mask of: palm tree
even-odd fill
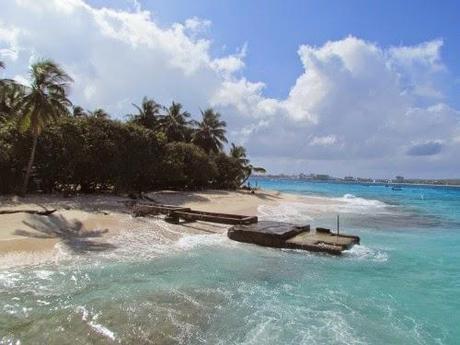
[[[84,108],[80,106],[74,106],[73,109],[72,113],[74,117],[83,117],[88,116],[88,115]]]
[[[110,116],[105,110],[101,108],[98,108],[91,112],[90,111],[90,115],[96,118],[103,119],[108,119]]]
[[[241,167],[242,173],[240,176],[240,185],[243,185],[249,178],[253,172],[262,173],[266,173],[265,169],[261,167],[256,167],[252,165],[246,155],[246,149],[241,146],[237,146],[233,143],[232,143],[230,152],[230,156],[238,161]]]
[[[212,152],[216,153],[222,150],[223,144],[228,142],[225,136],[226,130],[225,131],[226,122],[220,120],[221,115],[217,112],[216,112],[211,108],[209,108],[204,111],[201,111],[202,117],[202,121],[197,123],[198,127],[195,132],[193,138],[192,142],[197,145],[203,148],[208,154]]]
[[[0,120],[11,119],[19,113],[19,107],[24,96],[25,88],[21,85],[12,81],[4,81],[0,86]]]
[[[24,94],[24,87],[13,80],[9,79],[0,79],[0,120],[10,118],[17,113],[19,103],[22,98]],[[0,60],[0,68],[5,68],[5,64]]]
[[[179,103],[172,102],[171,106],[166,109],[166,114],[162,116],[160,120],[159,127],[166,135],[169,141],[185,141],[187,137],[188,131],[187,131],[191,123],[188,119],[190,116],[189,112],[183,110],[183,106]]]
[[[3,95],[3,93],[8,86],[13,83],[14,83],[14,81],[10,79],[4,79],[0,78],[0,91],[1,91]],[[5,69],[5,65],[3,61],[0,61],[0,69]]]
[[[23,195],[26,193],[34,161],[38,138],[45,126],[50,122],[65,114],[68,114],[68,108],[72,105],[70,101],[67,97],[67,93],[69,85],[72,80],[70,76],[58,65],[50,60],[44,60],[32,65],[30,74],[32,83],[30,87],[27,87],[25,95],[21,101],[20,108],[20,126],[22,130],[30,130],[33,138],[33,143],[22,190]]]
[[[138,114],[133,115],[129,115],[131,122],[144,127],[152,130],[156,128],[158,124],[158,119],[160,111],[162,108],[160,104],[156,103],[153,99],[148,99],[147,97],[143,97],[141,107],[133,103],[132,105],[138,110]]]

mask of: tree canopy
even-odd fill
[[[109,113],[101,107],[89,112],[79,105],[73,105],[68,96],[72,79],[59,65],[50,60],[41,60],[30,67],[30,85],[22,85],[10,79],[0,79],[0,193],[8,193],[32,191],[76,193],[107,192],[139,192],[157,189],[237,188],[246,181],[253,172],[261,172],[265,170],[250,165],[244,147],[233,144],[228,154],[224,150],[224,144],[228,142],[226,135],[226,123],[218,112],[211,108],[201,111],[201,121],[194,121],[191,115],[178,101],[165,108],[152,98],[144,97],[139,105],[132,103],[135,110],[125,121],[112,119]],[[6,68],[0,60],[0,68]]]
[[[211,108],[209,108],[204,111],[201,111],[202,121],[197,123],[197,127],[194,133],[192,142],[197,145],[204,149],[208,153],[212,152],[217,153],[223,149],[223,143],[227,143],[226,132],[225,128],[227,122],[220,120],[221,115],[217,112],[216,112]]]

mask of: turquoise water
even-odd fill
[[[260,210],[262,218],[290,220],[334,225],[336,213],[340,213],[342,228],[361,236],[362,244],[340,257],[264,248],[230,241],[223,235],[200,235],[187,237],[177,243],[165,245],[164,249],[132,244],[130,253],[95,254],[89,257],[74,257],[57,265],[48,263],[30,267],[0,270],[0,343],[43,344],[374,344],[460,344],[460,189],[417,187],[403,187],[403,191],[393,191],[383,186],[370,186],[259,179],[256,183],[266,188],[311,196],[329,197],[332,206],[324,206],[324,214],[311,216],[300,203],[290,203]]]

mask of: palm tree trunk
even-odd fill
[[[243,186],[252,174],[252,172],[249,172],[246,176],[242,181],[240,184],[240,186]]]
[[[33,165],[35,156],[36,148],[38,140],[38,134],[33,133],[33,144],[32,149],[27,167],[26,173],[22,190],[21,194],[24,196],[26,194],[29,181],[32,170]]]

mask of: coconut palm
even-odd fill
[[[18,114],[20,104],[24,96],[24,87],[21,85],[12,81],[8,81],[0,85],[0,120],[11,119]]]
[[[246,155],[246,149],[242,146],[237,146],[232,143],[230,152],[230,156],[238,160],[241,167],[242,172],[240,176],[240,185],[244,184],[254,172],[261,173],[266,173],[265,169],[261,167],[256,167],[252,165]]]
[[[96,118],[104,119],[108,119],[110,116],[105,110],[101,108],[98,108],[91,112],[90,111],[90,116],[92,116]]]
[[[156,103],[153,99],[149,99],[146,97],[144,97],[140,106],[133,103],[132,105],[138,110],[138,114],[129,115],[131,122],[149,129],[154,129],[157,127],[159,118],[160,111],[162,108],[160,104]]]
[[[165,133],[169,141],[185,141],[187,138],[191,123],[189,119],[190,115],[188,112],[183,110],[183,106],[179,103],[172,102],[171,106],[166,109],[166,114],[161,116],[159,124],[159,128]]]
[[[83,117],[88,116],[88,115],[84,108],[80,106],[74,106],[73,108],[72,115],[75,117]]]
[[[192,142],[197,145],[203,148],[208,154],[212,152],[216,153],[222,150],[223,144],[228,142],[225,136],[226,130],[225,131],[226,122],[220,120],[221,115],[217,112],[216,112],[211,108],[209,108],[204,111],[201,111],[202,121],[197,123],[197,128],[194,133]]]
[[[21,130],[30,130],[32,135],[33,140],[32,147],[22,190],[22,194],[26,193],[34,162],[35,154],[38,138],[44,128],[48,123],[65,114],[68,114],[68,109],[71,105],[70,101],[67,97],[67,93],[69,85],[72,80],[70,76],[58,65],[50,60],[44,60],[32,65],[30,75],[32,81],[31,86],[26,88],[26,92],[20,103],[20,117],[19,122]]]
[[[0,90],[2,93],[6,90],[4,88],[9,86],[10,84],[14,83],[14,81],[10,79],[6,79],[0,78]],[[3,61],[0,61],[0,69],[5,69],[5,65]]]
[[[9,79],[0,79],[0,120],[2,120],[10,118],[17,113],[19,103],[22,98],[24,94],[24,87],[13,80]],[[5,68],[5,64],[0,60],[0,68]]]

